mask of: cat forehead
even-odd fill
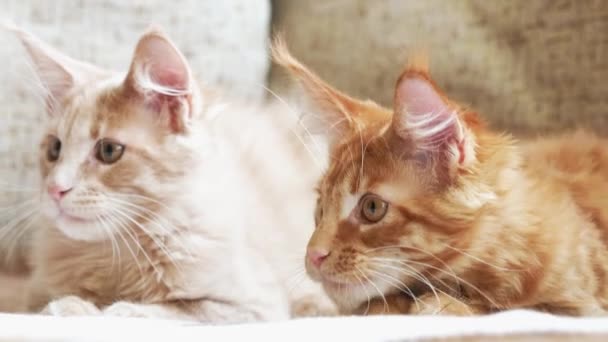
[[[368,141],[362,148],[360,143],[351,142],[337,148],[329,168],[321,182],[320,193],[325,199],[326,204],[339,211],[342,218],[347,217],[349,212],[356,206],[362,196],[368,193],[373,193],[392,203],[404,203],[429,188],[428,179],[416,168],[415,163],[407,159],[396,158],[388,149],[386,142],[380,137]]]
[[[58,134],[64,137],[87,137],[95,139],[108,130],[123,128],[131,117],[139,111],[136,104],[122,89],[122,78],[118,76],[91,82],[73,91],[65,100],[56,118]]]
[[[343,188],[340,192],[354,194],[363,188],[363,183],[370,186],[382,180],[387,176],[391,174],[393,169],[397,167],[391,153],[389,144],[383,135],[384,131],[384,127],[377,127],[358,132],[334,148],[332,152],[328,169],[321,182],[321,193],[327,193],[335,191],[336,187]]]

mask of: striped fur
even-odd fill
[[[515,308],[529,308],[571,315],[605,315],[608,309],[608,287],[606,282],[608,269],[608,141],[583,132],[522,143],[484,127],[475,113],[448,99],[435,84],[424,67],[410,64],[396,85],[394,110],[381,109],[344,96],[319,101],[318,78],[313,82],[302,80],[304,87],[328,114],[321,118],[350,121],[335,115],[354,116],[361,125],[344,129],[330,147],[330,165],[320,180],[315,231],[308,244],[307,269],[310,275],[322,283],[326,291],[345,313],[374,313],[475,314]],[[387,204],[386,215],[374,223],[364,219],[363,200],[370,193]],[[283,50],[277,57],[299,79],[313,74],[298,63]],[[323,96],[332,97],[338,92],[323,82]],[[341,106],[327,110],[327,103],[337,103]],[[375,116],[359,116],[373,111]]]

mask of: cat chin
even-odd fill
[[[73,240],[90,242],[106,240],[109,232],[105,231],[96,221],[77,221],[62,215],[57,217],[53,221],[55,227],[68,238]]]
[[[390,284],[377,279],[370,279],[375,283],[373,284],[366,282],[357,282],[346,284],[339,284],[334,282],[322,281],[323,288],[328,295],[338,306],[342,311],[347,312],[353,311],[370,300],[382,294],[384,296],[393,290]]]

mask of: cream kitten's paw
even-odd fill
[[[99,315],[101,312],[94,304],[77,296],[67,296],[50,302],[41,312],[41,314],[57,316],[84,316]]]
[[[108,316],[125,317],[131,317],[148,318],[153,316],[150,311],[147,307],[142,305],[128,302],[116,302],[103,310],[103,314]]]

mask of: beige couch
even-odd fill
[[[387,106],[391,104],[392,89],[409,47],[424,46],[430,51],[432,74],[449,95],[479,110],[495,127],[521,133],[534,133],[544,131],[558,131],[581,125],[608,135],[608,1],[542,0],[520,0],[498,1],[476,0],[273,0],[273,22],[275,29],[284,31],[294,54],[336,86],[352,94],[373,99]],[[283,88],[282,76],[275,68],[272,72],[271,83],[275,89]]]

